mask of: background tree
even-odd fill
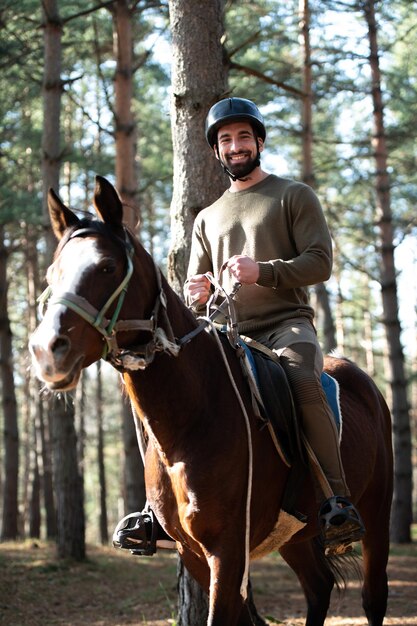
[[[54,455],[54,473],[57,503],[58,532],[57,537],[58,553],[61,558],[72,557],[81,561],[85,556],[85,533],[82,478],[79,473],[77,457],[77,441],[74,420],[74,404],[60,395],[51,399],[48,407],[51,412],[52,426],[52,436]],[[63,86],[61,76],[61,47],[62,25],[56,0],[46,0],[43,5],[44,14],[45,52],[45,60],[43,90],[43,166],[42,174],[44,211],[47,211],[47,194],[50,187],[58,192],[59,186],[59,176],[61,160],[60,135],[61,95]],[[47,249],[50,250],[51,242],[51,234],[47,234]]]
[[[381,240],[381,286],[382,300],[391,374],[392,405],[395,458],[394,487],[394,496],[391,531],[393,541],[400,543],[407,543],[411,541],[412,504],[412,475],[411,452],[410,421],[403,351],[401,340],[401,330],[398,312],[397,284],[394,253],[394,233],[390,194],[390,179],[388,171],[388,153],[384,120],[384,107],[382,95],[378,40],[378,28],[375,13],[375,0],[367,0],[362,4],[368,32],[370,54],[369,58],[372,81],[373,123],[374,128],[372,141],[375,159],[376,216]]]
[[[222,46],[224,1],[220,0],[199,2],[198,6],[188,0],[174,0],[169,2],[172,43],[172,91],[171,106],[173,149],[173,170],[174,182],[171,209],[171,245],[168,264],[168,274],[171,285],[180,294],[187,271],[192,225],[195,217],[201,209],[213,202],[225,188],[226,181],[212,156],[204,135],[204,124],[209,107],[227,94],[227,69],[224,63]]]
[[[223,35],[223,0],[205,0],[197,5],[191,0],[170,0],[169,5],[172,42],[172,98],[171,103],[174,183],[171,210],[171,222],[172,240],[168,263],[168,276],[172,287],[181,295],[187,271],[193,221],[198,212],[217,198],[225,188],[225,180],[219,173],[204,136],[204,121],[210,106],[227,92],[227,72],[223,62],[221,39]],[[178,567],[179,608],[178,623],[183,626],[202,626],[206,623],[208,611],[207,598],[179,560]]]
[[[8,293],[9,281],[7,275],[7,262],[8,254],[5,242],[5,227],[0,222],[0,365],[3,415],[4,415],[4,445],[5,455],[3,493],[3,510],[1,536],[2,540],[12,540],[18,537],[18,486],[19,464],[19,439],[17,413],[17,404],[15,392],[13,365],[12,338],[8,308]]]

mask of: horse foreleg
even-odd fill
[[[210,591],[210,570],[206,560],[198,557],[192,552],[180,547],[181,558],[185,566],[189,572],[206,592]],[[258,615],[253,599],[250,581],[248,587],[248,598],[246,602],[243,602],[243,598],[239,595],[238,604],[241,604],[240,615],[238,608],[235,615],[239,615],[235,622],[229,621],[229,618],[225,617],[226,621],[222,624],[237,624],[237,626],[266,626],[266,622]],[[220,608],[217,596],[213,602],[216,606],[209,618],[208,624],[221,624]],[[230,609],[230,602],[226,599],[228,606],[228,612]],[[229,589],[230,580],[225,588]],[[209,621],[214,618],[220,621]]]
[[[208,557],[208,562],[210,569],[209,615],[207,626],[253,626],[254,622],[240,591],[244,570],[244,554],[239,558],[239,551],[229,544],[226,555],[225,550],[215,556],[212,555]]]
[[[331,594],[335,581],[333,575],[326,565],[324,554],[322,554],[312,540],[296,544],[286,544],[280,549],[280,553],[296,574],[302,587],[307,603],[307,618],[304,626],[323,626],[329,607]]]

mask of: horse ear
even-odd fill
[[[78,217],[67,207],[63,203],[59,197],[51,187],[48,193],[48,207],[52,229],[57,239],[61,239],[66,229],[71,226],[76,226],[79,222]]]
[[[122,226],[123,208],[121,201],[114,186],[106,179],[100,176],[96,176],[96,184],[94,194],[94,205],[97,213],[101,220],[113,226],[118,227]]]

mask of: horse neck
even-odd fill
[[[138,414],[157,434],[158,440],[166,438],[166,431],[170,434],[186,425],[187,429],[197,416],[195,397],[204,397],[208,390],[209,378],[205,361],[209,353],[215,361],[219,356],[214,348],[214,340],[203,331],[188,344],[181,349],[178,356],[157,352],[153,361],[144,371],[128,371],[123,374],[127,392]],[[166,335],[181,338],[199,325],[195,318],[161,273],[160,280],[163,293],[166,299],[166,309],[161,302],[159,309],[157,325],[164,330]],[[143,301],[141,305],[141,315],[147,316],[151,314],[159,295],[157,274],[159,270],[155,265],[152,258],[140,245],[134,260],[134,272],[131,283],[132,301],[138,293]]]
[[[134,294],[140,293],[144,291],[148,294],[144,312],[145,316],[150,314],[153,310],[157,301],[160,296],[159,289],[161,289],[162,300],[159,309],[157,323],[166,331],[173,330],[175,337],[181,337],[197,326],[197,322],[194,316],[186,306],[179,296],[173,290],[165,277],[153,260],[151,256],[140,246],[141,252],[136,258],[132,289]],[[166,316],[170,320],[167,324]],[[166,300],[166,308],[163,302]]]

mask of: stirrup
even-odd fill
[[[321,505],[319,513],[319,522],[324,542],[325,552],[326,556],[330,556],[344,554],[352,550],[351,544],[362,539],[365,533],[365,527],[358,511],[347,498],[340,496],[332,496]]]
[[[167,535],[160,525],[153,512],[148,506],[143,511],[128,514],[118,523],[113,534],[113,547],[124,549],[129,549],[132,554],[140,556],[151,556],[156,553],[158,547],[171,549],[175,549],[176,545],[175,541]]]

